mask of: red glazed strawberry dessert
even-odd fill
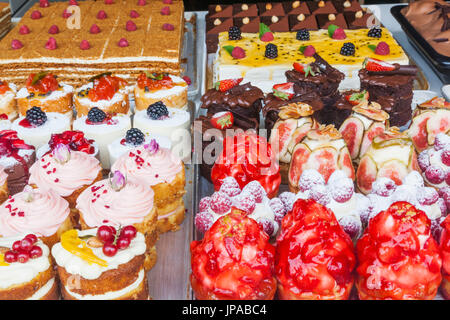
[[[277,249],[275,261],[275,272],[278,282],[278,294],[280,299],[287,300],[340,300],[348,298],[353,284],[353,270],[356,264],[352,241],[339,224],[331,210],[312,200],[304,200],[300,199],[295,202],[292,210],[283,219],[281,233],[277,239]]]
[[[442,224],[443,230],[440,241],[440,248],[442,256],[443,262],[442,268],[443,280],[441,288],[441,291],[445,299],[450,300],[450,216],[447,217]]]
[[[191,261],[192,273],[190,279],[196,298],[200,300],[272,300],[276,291],[276,280],[273,273],[275,249],[269,242],[269,236],[261,229],[256,221],[247,217],[239,210],[235,209],[229,214],[220,218],[205,235],[203,241],[192,241],[191,246]]]
[[[273,198],[277,194],[281,181],[280,171],[278,163],[275,159],[275,155],[266,139],[253,133],[241,133],[234,136],[229,136],[224,139],[222,152],[216,160],[211,172],[211,178],[216,191],[218,191],[223,181],[226,177],[231,176],[235,178],[241,189],[251,181],[256,180],[263,186],[269,198]]]
[[[399,300],[430,300],[435,297],[442,278],[440,273],[442,262],[437,244],[431,235],[431,223],[424,212],[416,209],[413,205],[406,202],[396,202],[385,211],[381,212],[371,220],[363,236],[357,243],[357,253],[358,261],[356,285],[358,289],[360,299],[367,300],[371,299],[380,300],[390,299]]]

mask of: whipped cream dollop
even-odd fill
[[[98,175],[101,170],[100,162],[94,157],[83,152],[75,151],[71,151],[69,160],[64,163],[59,162],[52,153],[49,153],[34,163],[30,169],[30,178],[29,183],[37,185],[40,189],[48,190],[52,189],[60,195],[64,197],[71,195],[75,191],[84,186],[92,183]]]
[[[169,149],[161,148],[154,153],[147,150],[144,145],[137,148],[121,156],[114,164],[110,170],[114,171],[118,170],[127,174],[128,179],[137,181],[147,186],[153,186],[162,183],[172,183],[179,172],[183,169],[182,162],[178,156],[172,153]]]
[[[69,85],[64,83],[60,83],[60,88],[57,90],[53,91],[49,94],[44,96],[35,95],[32,99],[38,99],[42,101],[57,100],[67,95],[72,94],[74,90],[72,86]],[[17,93],[16,98],[19,99],[29,97],[30,93],[26,87],[22,87]]]
[[[12,196],[0,206],[0,236],[7,237],[23,234],[33,233],[39,236],[47,237],[53,235],[67,218],[70,212],[69,205],[67,201],[58,195],[55,191],[51,190],[33,189],[35,190],[25,190]]]
[[[85,223],[90,227],[96,227],[104,224],[121,225],[131,225],[137,223],[141,223],[144,219],[152,210],[154,203],[154,194],[153,190],[145,185],[131,181],[127,182],[124,187],[117,191],[113,187],[108,178],[97,182],[82,192],[77,200],[76,208],[79,210]]]

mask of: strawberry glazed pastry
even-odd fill
[[[98,160],[94,157],[81,151],[70,151],[69,147],[63,144],[58,144],[53,151],[45,155],[33,164],[30,170],[30,175],[29,184],[43,190],[52,190],[68,201],[71,212],[72,223],[74,226],[78,225],[78,213],[76,209],[76,201],[79,195],[87,188],[94,183],[102,179],[102,170]]]
[[[340,170],[344,171],[347,177],[354,180],[355,174],[351,157],[346,144],[342,136],[336,128],[332,125],[321,125],[316,129],[310,130],[301,142],[297,143],[293,149],[288,173],[289,189],[295,193],[299,190],[298,182],[303,171],[309,169],[315,169],[323,176],[326,183],[333,171]]]
[[[277,198],[269,199],[264,189],[258,181],[253,181],[247,184],[242,190],[234,177],[228,177],[224,179],[219,191],[201,199],[199,205],[199,211],[196,215],[195,220],[195,225],[198,231],[205,233],[220,217],[229,213],[235,208],[241,210],[249,217],[257,221],[264,231],[271,237],[275,237],[278,231],[282,219],[287,212],[285,207],[281,200]]]
[[[294,203],[293,208],[282,221],[281,232],[277,239],[277,247],[275,263],[275,272],[278,282],[278,297],[283,300],[343,300],[348,298],[353,285],[353,270],[356,264],[352,241],[339,224],[331,210],[312,200],[299,199]]]
[[[154,203],[154,194],[153,190],[140,183],[136,183],[130,180],[128,181],[120,171],[113,171],[109,178],[96,182],[81,193],[77,200],[76,209],[78,209],[80,216],[80,222],[82,229],[88,229],[98,227],[107,224],[119,228],[120,226],[133,225],[140,232],[145,235],[147,247],[146,260],[145,265],[147,270],[153,267],[156,262],[157,256],[155,244],[158,238],[157,229],[157,215]]]
[[[206,233],[203,240],[191,242],[191,284],[197,300],[273,300],[276,290],[276,280],[274,276],[274,265],[275,247],[269,243],[269,236],[261,229],[256,221],[247,217],[244,213],[234,208],[230,214],[220,217]]]
[[[1,204],[8,198],[9,194],[7,180],[8,176],[6,172],[5,171],[4,167],[0,166],[0,204]]]
[[[156,140],[153,139],[148,143],[134,149],[119,157],[112,167],[112,171],[118,170],[125,173],[128,179],[144,185],[153,189],[155,196],[155,203],[158,216],[158,230],[161,232],[174,231],[178,230],[180,225],[184,219],[185,209],[183,198],[185,191],[185,169],[184,164],[179,157],[174,154],[167,148],[160,147]]]
[[[108,114],[129,114],[130,110],[128,95],[130,90],[126,81],[120,77],[112,76],[111,73],[104,73],[91,78],[89,82],[76,90],[74,97],[74,103],[77,113],[77,117],[86,116],[91,108],[96,107]]]
[[[22,192],[18,193],[11,197],[0,206],[0,237],[11,237],[29,233],[33,233],[45,243],[50,249],[60,238],[61,234],[72,227],[70,216],[69,203],[52,190],[47,191],[39,189],[33,189],[28,185]]]
[[[400,201],[393,204],[385,211],[381,212],[371,220],[363,236],[356,245],[358,261],[356,286],[359,294],[359,298],[365,300],[431,300],[435,297],[442,279],[441,272],[442,260],[440,256],[438,245],[431,235],[430,221],[424,212],[415,208],[412,204]]]
[[[442,270],[443,275],[443,279],[441,287],[441,291],[445,299],[450,300],[450,216],[447,217],[442,224],[443,229],[444,227],[440,241],[440,248],[442,256],[443,261]]]
[[[231,176],[235,178],[241,188],[251,181],[257,180],[265,190],[269,198],[273,198],[277,195],[281,180],[278,163],[275,158],[275,153],[272,151],[271,146],[264,138],[253,133],[240,133],[234,136],[228,136],[224,139],[222,152],[216,160],[211,172],[211,177],[215,190],[219,190],[222,183],[225,178]]]
[[[17,88],[13,83],[9,83],[5,81],[0,80],[0,119],[4,120],[8,120],[12,121],[18,116],[16,100],[16,96]]]
[[[47,72],[40,72],[36,74],[30,74],[26,82],[25,86],[18,91],[16,97],[18,110],[21,116],[25,116],[27,111],[33,107],[40,107],[45,112],[49,112],[62,114],[71,120],[73,116],[72,103],[73,87],[58,81],[56,76]]]
[[[187,93],[188,85],[185,80],[177,76],[166,74],[157,74],[146,71],[146,72],[140,74],[137,80],[137,85],[135,86],[134,93],[137,110],[146,110],[148,106],[160,101],[170,108],[184,109],[187,108]]]

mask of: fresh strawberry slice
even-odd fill
[[[369,99],[369,92],[365,90],[361,91],[363,92],[359,92],[351,94],[345,96],[346,100],[352,105],[355,106],[361,103],[361,102],[368,101]]]
[[[309,65],[305,64],[304,64],[296,62],[293,64],[293,68],[297,71],[301,73],[305,74],[305,68]]]
[[[212,116],[210,121],[212,125],[216,128],[221,130],[228,129],[232,127],[234,123],[234,118],[232,113],[227,111],[223,112],[219,112],[215,114]]]
[[[384,61],[378,59],[372,58],[366,58],[363,64],[363,66],[367,71],[376,72],[382,72],[391,71],[395,70],[396,67],[394,65]]]
[[[225,92],[235,87],[241,83],[243,79],[244,78],[241,78],[237,79],[229,79],[223,80],[216,82],[215,87],[216,90],[223,92]]]
[[[295,83],[289,82],[281,84],[277,84],[273,86],[273,95],[283,100],[291,100],[294,95],[294,88],[293,90],[294,84]]]

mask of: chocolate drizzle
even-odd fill
[[[441,3],[435,2],[435,10],[432,11],[426,14],[432,14],[438,11],[441,11],[439,15],[439,18],[441,18],[444,20],[443,24],[441,28],[441,33],[450,29],[450,17],[449,19],[450,11],[450,5],[446,5]]]
[[[394,63],[395,69],[391,71],[367,71],[369,75],[403,75],[416,76],[418,71],[418,70],[417,66],[413,65],[400,65],[396,63],[395,65]]]

